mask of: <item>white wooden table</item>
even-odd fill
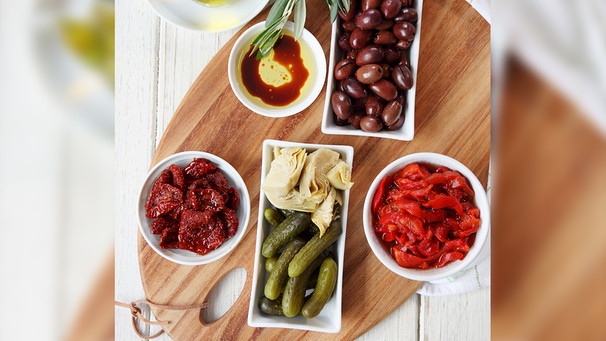
[[[219,49],[236,33],[238,29],[220,33],[202,33],[177,27],[158,17],[144,0],[117,0],[116,5],[116,171],[116,242],[115,299],[124,302],[145,298],[140,279],[137,251],[137,223],[134,209],[139,186],[148,170],[156,147],[173,114],[189,87]],[[490,336],[490,289],[483,289],[467,294],[439,297],[413,296],[385,320],[360,338],[362,340],[487,340]],[[132,329],[129,310],[121,308],[115,308],[115,340],[138,340]],[[234,300],[240,278],[236,278],[221,291],[217,306]],[[163,335],[158,340],[170,340],[169,336]],[[152,333],[158,329],[152,328]]]

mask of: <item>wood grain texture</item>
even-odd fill
[[[176,305],[187,305],[203,302],[216,283],[234,267],[243,267],[248,274],[242,293],[228,313],[217,321],[207,325],[203,323],[199,312],[153,311],[158,319],[174,321],[165,330],[175,340],[215,338],[227,339],[252,338],[331,338],[352,339],[367,331],[401,305],[422,284],[397,277],[379,263],[366,243],[361,222],[363,201],[372,179],[385,166],[400,156],[419,151],[439,152],[453,157],[466,164],[486,185],[490,148],[490,122],[489,109],[490,90],[489,35],[488,25],[467,3],[459,1],[425,1],[417,89],[415,140],[410,142],[322,134],[320,128],[325,92],[306,111],[287,118],[273,119],[253,114],[238,102],[229,85],[226,73],[228,56],[237,36],[231,39],[200,74],[177,109],[157,148],[152,164],[173,153],[185,150],[201,150],[218,155],[234,166],[243,177],[250,192],[252,218],[246,235],[237,249],[222,260],[203,266],[191,267],[174,264],[159,257],[139,235],[138,250],[142,282],[147,298],[156,303]],[[354,147],[353,177],[356,184],[351,192],[349,222],[345,254],[343,300],[343,325],[340,334],[323,334],[292,330],[251,328],[246,323],[251,285],[256,224],[254,218],[258,212],[262,140],[270,138],[299,142],[350,145]],[[308,6],[308,22],[306,27],[318,38],[328,56],[330,29],[323,1],[317,1],[317,6]],[[241,30],[267,17],[263,13]]]

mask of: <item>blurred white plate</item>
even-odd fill
[[[213,7],[204,5],[192,0],[148,0],[148,2],[156,13],[164,19],[178,26],[194,30],[213,32],[218,32],[227,30],[242,26],[252,19],[266,7],[270,0],[236,0],[232,3],[228,5],[220,7]]]

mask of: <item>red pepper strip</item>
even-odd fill
[[[407,268],[411,268],[428,269],[428,264],[427,259],[416,256],[411,254],[396,247],[392,247],[392,253],[398,264],[403,267]]]
[[[443,254],[441,256],[436,264],[436,268],[440,268],[451,262],[456,260],[460,260],[464,258],[464,255],[460,252],[454,251],[456,252],[447,252]]]
[[[379,209],[383,202],[383,198],[387,190],[388,186],[392,183],[393,177],[394,176],[388,176],[384,178],[381,181],[373,198],[372,205],[372,211],[375,215],[378,213]]]
[[[463,214],[463,210],[461,205],[459,201],[452,197],[441,194],[430,200],[423,205],[434,209],[453,208],[461,217]]]
[[[395,201],[391,202],[380,208],[378,214],[380,217],[384,215],[389,213],[396,212],[405,211],[414,216],[420,218],[424,218],[424,213],[421,209],[419,202],[404,198],[402,198]]]

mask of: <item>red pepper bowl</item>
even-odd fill
[[[167,260],[184,265],[198,265],[207,264],[223,257],[232,251],[239,243],[246,233],[250,216],[250,198],[245,182],[235,168],[218,156],[200,151],[186,151],[171,155],[159,162],[150,170],[141,186],[136,207],[140,232],[154,251]],[[208,221],[222,219],[221,223],[215,222],[208,226],[227,230],[225,217],[227,213],[222,211],[229,202],[228,206],[236,209],[229,212],[231,225],[233,228],[234,214],[238,221],[237,230],[231,229],[229,233],[231,237],[224,236],[228,233],[222,231],[224,238],[219,246],[203,255],[183,248],[164,248],[160,246],[162,233],[151,233],[151,227],[155,217],[149,217],[146,205],[156,181],[166,169],[173,165],[185,168],[196,158],[206,159],[213,166],[220,171],[228,183],[229,195],[229,201],[220,199],[216,196],[213,203],[224,203],[215,205]],[[173,187],[164,187],[176,192],[176,188],[182,187],[182,195],[172,194],[183,199],[182,213],[189,209],[187,216],[193,219],[197,211],[188,206],[189,201],[188,188],[192,179],[185,175],[181,181],[173,180],[180,177],[172,173],[170,177]],[[190,234],[197,231],[210,239],[221,240],[214,234],[208,235],[198,230],[202,225],[189,225],[180,221],[187,219],[185,213],[176,216],[175,208],[165,214],[171,219],[177,218],[179,225],[170,227],[179,229],[179,241],[183,238],[189,238]],[[172,200],[171,196],[167,195],[156,201],[160,202]],[[169,240],[174,243],[174,234]],[[239,204],[234,203],[238,200],[234,197],[239,197]],[[185,231],[191,227],[193,232]],[[202,174],[203,170],[197,173]]]
[[[400,276],[417,281],[433,281],[447,278],[470,267],[484,246],[490,227],[490,211],[486,192],[477,177],[462,163],[450,157],[435,153],[415,153],[399,158],[387,166],[376,176],[367,193],[364,204],[363,221],[366,238],[373,252],[383,265]]]

